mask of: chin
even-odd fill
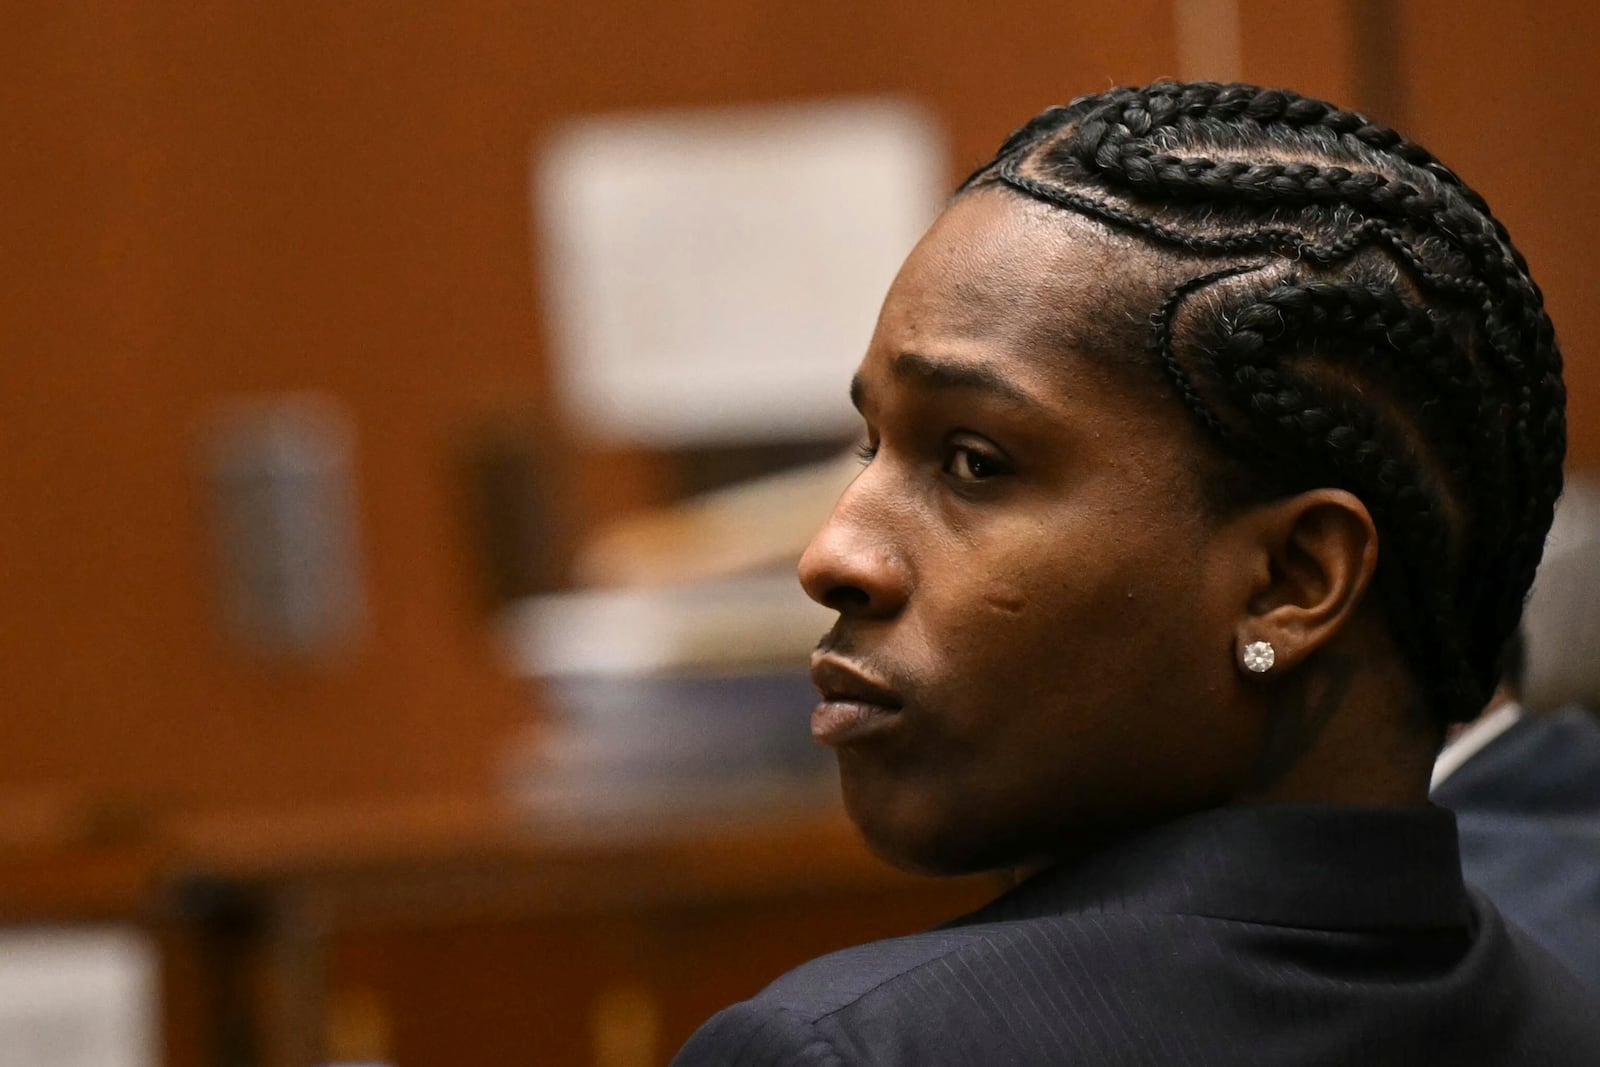
[[[1009,835],[982,824],[948,815],[941,805],[922,803],[910,795],[885,795],[885,791],[854,788],[846,776],[843,789],[845,809],[871,851],[889,864],[908,872],[934,876],[957,876],[1013,867],[1027,861],[1029,852]]]
[[[876,828],[859,820],[854,820],[868,848],[874,855],[900,870],[925,876],[948,877],[979,872],[988,869],[934,841],[913,839],[900,835],[882,833]]]

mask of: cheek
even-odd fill
[[[982,574],[976,597],[950,611],[940,647],[946,672],[963,671],[963,691],[1003,699],[1009,716],[1051,718],[1054,729],[1071,735],[1111,728],[1130,717],[1122,710],[1128,704],[1170,700],[1174,690],[1196,684],[1200,646],[1210,647],[1193,631],[1206,625],[1197,616],[1194,577],[1179,562],[1168,568],[1150,561],[1162,558],[1141,552],[1123,555],[1108,545],[1096,552],[1007,554]],[[964,708],[963,719],[999,713],[985,701],[982,708]],[[993,721],[961,723],[975,728],[998,725]],[[1061,558],[1076,558],[1077,565],[1061,566]]]
[[[1083,691],[1084,675],[1090,668],[1084,636],[1114,597],[1040,566],[1037,559],[1017,554],[969,575],[973,583],[964,597],[952,597],[928,618],[929,679],[936,679],[943,713],[941,728],[963,746],[981,750],[1012,747],[1046,721],[1062,726],[1061,706]]]
[[[967,604],[966,617],[959,620],[979,626],[1028,626],[1037,616],[1055,614],[1079,592],[1075,578],[1059,561],[1071,555],[1070,547],[1061,543],[1060,531],[1039,523],[1015,524],[1003,533],[992,532],[981,544],[962,545],[960,555],[946,564],[952,568],[966,571],[973,581],[968,590],[977,594]]]
[[[1033,592],[1022,584],[1012,580],[996,580],[988,583],[983,590],[980,601],[983,614],[992,614],[1004,617],[1024,616],[1033,597]]]

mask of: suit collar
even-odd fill
[[[1431,792],[1438,789],[1448,778],[1517,723],[1523,716],[1523,708],[1517,701],[1508,700],[1468,725],[1459,735],[1445,746],[1436,759],[1429,788]]]
[[[1461,876],[1454,816],[1440,808],[1266,807],[1217,809],[1186,816],[1050,867],[955,925],[1023,919],[1082,912],[1117,912],[1194,915],[1256,923],[1333,930],[1400,930],[1466,926],[1470,921],[1470,902]]]
[[[1435,802],[1461,812],[1574,817],[1592,820],[1600,810],[1600,727],[1587,711],[1574,708],[1551,714],[1526,715],[1503,732],[1441,784],[1434,795]]]

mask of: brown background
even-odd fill
[[[489,637],[457,459],[461,442],[494,427],[538,425],[564,531],[664,492],[664,468],[647,457],[597,455],[561,424],[548,393],[527,191],[529,155],[568,116],[619,109],[890,92],[917,97],[948,126],[957,173],[982,160],[1010,127],[1045,104],[1116,83],[1178,73],[1169,0],[787,3],[728,0],[547,2],[194,4],[188,0],[8,5],[0,53],[0,667],[0,824],[19,834],[155,825],[169,815],[491,794],[529,696],[503,671]],[[1590,253],[1600,229],[1589,185],[1600,168],[1600,74],[1593,58],[1600,8],[1585,2],[1525,4],[1456,0],[1298,4],[1243,0],[1242,75],[1347,100],[1407,129],[1463,171],[1494,203],[1542,279],[1568,355],[1574,465],[1600,464],[1600,314],[1586,297]],[[369,625],[352,656],[328,667],[272,667],[233,651],[218,631],[199,433],[216,406],[242,395],[308,389],[331,392],[353,413]]]

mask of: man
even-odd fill
[[[1600,991],[1600,725],[1585,707],[1570,705],[1548,712],[1529,711],[1522,702],[1528,658],[1520,635],[1507,650],[1502,684],[1483,716],[1463,728],[1440,755],[1433,772],[1431,798],[1457,815],[1464,876],[1538,943]],[[1564,496],[1526,615],[1529,629],[1547,639],[1538,662],[1545,672],[1532,689],[1594,704],[1600,689],[1600,651],[1591,640],[1577,642],[1553,659],[1550,644],[1592,633],[1596,585],[1600,580],[1600,530],[1593,527],[1596,491],[1579,485]]]
[[[840,616],[813,658],[813,736],[836,749],[845,804],[870,846],[894,863],[935,873],[1010,869],[1020,884],[987,908],[933,932],[845,951],[807,964],[709,1021],[676,1058],[679,1065],[1592,1063],[1600,1042],[1600,1003],[1462,885],[1452,816],[1427,804],[1428,773],[1447,726],[1482,709],[1548,529],[1565,447],[1560,358],[1525,266],[1479,198],[1415,144],[1327,104],[1257,87],[1165,84],[1087,97],[1028,122],[962,189],[901,269],[851,391],[866,426],[865,465],[799,563],[805,591]]]

